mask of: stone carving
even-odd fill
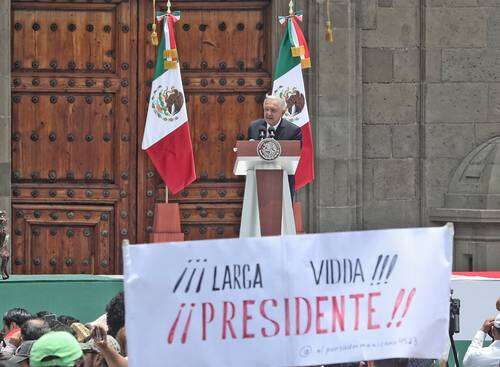
[[[7,217],[5,211],[0,210],[0,272],[3,280],[9,279],[9,273],[8,275],[7,267],[10,255],[7,242],[8,238],[7,229]]]

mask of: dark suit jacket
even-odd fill
[[[300,128],[294,124],[282,118],[281,122],[276,130],[275,137],[276,140],[302,140],[302,133]],[[263,119],[258,119],[260,120],[253,121],[248,129],[248,139],[252,139],[259,140],[259,129],[263,128],[267,130],[267,122]],[[295,180],[293,175],[289,175],[289,181],[291,196],[293,202],[295,191],[294,186]]]
[[[302,140],[302,135],[300,127],[282,118],[281,122],[276,130],[275,137],[276,140]],[[251,123],[250,127],[248,129],[248,139],[259,139],[259,128],[263,128],[267,130],[267,124],[264,119],[260,119]]]

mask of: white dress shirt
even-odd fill
[[[267,127],[266,136],[267,138],[269,135],[269,128],[272,126],[275,130],[275,135],[277,130],[281,122],[281,117],[280,119],[277,123],[277,124],[273,126],[266,122]]]
[[[464,357],[463,362],[463,367],[499,367],[500,361],[500,340],[494,341],[491,345],[487,347],[483,347],[484,340],[487,334],[480,330],[476,334],[473,339]]]

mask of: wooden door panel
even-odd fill
[[[176,38],[179,50],[182,54],[182,62],[185,69],[193,70],[200,70],[208,72],[221,71],[229,71],[258,70],[262,69],[265,53],[264,13],[262,9],[266,2],[261,2],[260,8],[248,9],[243,6],[251,4],[227,4],[227,9],[210,9],[216,2],[207,2],[205,9],[196,9],[194,4],[179,2],[175,4],[183,10],[182,17],[177,28]],[[180,48],[185,45],[193,45],[189,47]],[[229,9],[232,5],[236,5],[233,9]]]
[[[56,71],[100,72],[112,72],[116,70],[116,64],[113,54],[116,47],[116,6],[112,5],[100,6],[92,8],[87,6],[80,8],[76,5],[64,4],[67,9],[44,9],[42,4],[26,4],[23,9],[20,4],[13,14],[13,22],[14,26],[13,39],[14,45],[24,45],[20,47],[13,47],[13,59],[21,63],[15,68],[19,70]]]
[[[29,95],[16,93],[13,105],[13,114],[12,131],[16,137],[12,147],[12,161],[16,171],[16,180],[20,182],[30,181],[35,182],[114,182],[114,162],[113,141],[119,141],[119,137],[113,137],[114,128],[113,107],[113,98],[96,94],[76,95],[49,94],[33,93]]]
[[[113,223],[114,210],[113,206],[98,207],[90,206],[14,204],[13,234],[13,270],[17,273],[44,274],[74,273],[103,274],[113,274],[119,264],[117,257],[118,247],[114,246]]]
[[[187,241],[197,240],[214,239],[230,238],[234,238],[239,236],[240,224],[230,225],[217,223],[207,224],[209,225],[198,224],[184,223],[182,226],[182,230]]]
[[[238,225],[241,217],[241,206],[238,204],[215,204],[207,203],[209,204],[198,203],[196,204],[183,204],[180,211],[181,216],[185,224],[208,223],[216,221],[220,223]]]
[[[136,35],[137,2],[124,0],[96,0],[91,2],[43,1],[29,1],[17,0],[12,2],[12,180],[13,208],[22,207],[25,215],[15,219],[23,232],[22,240],[13,242],[13,251],[19,259],[13,272],[42,273],[99,273],[110,274],[121,271],[121,241],[126,238],[135,243],[136,171]],[[84,218],[79,221],[65,217],[67,213]],[[42,216],[37,218],[29,217],[36,212]],[[50,214],[60,218],[55,221]],[[49,219],[39,219],[49,215]]]
[[[186,94],[189,121],[197,174],[197,181],[176,195],[169,195],[169,200],[180,203],[181,213],[181,223],[187,239],[238,237],[240,219],[234,216],[228,224],[226,213],[222,218],[217,215],[227,210],[241,211],[244,181],[242,177],[236,177],[232,174],[235,155],[233,150],[236,140],[245,139],[249,123],[262,116],[262,103],[266,92],[271,89],[271,62],[269,58],[270,36],[270,1],[178,1],[174,3],[175,10],[181,10],[181,20],[175,24],[176,39],[184,88]],[[139,41],[139,131],[143,132],[143,122],[146,118],[150,88],[156,57],[156,48],[152,46],[149,39],[151,2],[140,2]],[[147,241],[153,218],[147,214],[152,213],[155,202],[164,200],[164,185],[157,176],[147,156],[140,151],[138,162],[138,227],[144,230],[138,234],[139,241]],[[199,216],[192,205],[207,209],[207,217]],[[159,7],[164,10],[166,2],[159,2]]]

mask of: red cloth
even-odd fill
[[[187,122],[175,130],[146,150],[152,162],[168,188],[174,195],[196,179],[195,167],[192,147],[189,126]]]
[[[496,271],[492,271],[488,272],[453,272],[453,275],[457,275],[473,277],[485,277],[489,278],[500,279],[500,272]]]

